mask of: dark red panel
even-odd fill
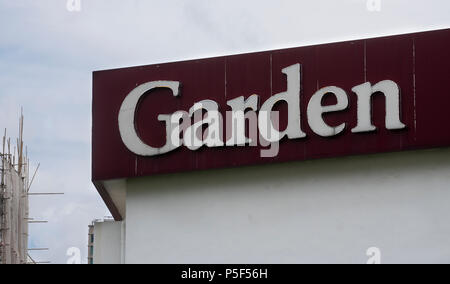
[[[415,99],[416,121],[417,137],[413,144],[417,147],[444,146],[450,145],[450,93],[449,89],[450,77],[450,34],[449,30],[439,31],[421,34],[414,37],[415,53],[415,78],[416,92]]]
[[[94,181],[143,176],[165,173],[289,161],[370,153],[450,146],[450,92],[447,87],[450,76],[450,29],[437,31],[330,44],[198,60],[93,72],[93,142],[92,177]],[[307,134],[306,138],[292,140],[284,139],[280,142],[280,153],[274,158],[260,158],[260,147],[240,147],[202,148],[196,151],[191,151],[184,147],[163,155],[151,157],[136,156],[125,147],[120,137],[118,127],[118,111],[126,95],[138,85],[155,80],[173,80],[182,82],[181,96],[177,97],[171,96],[168,90],[155,90],[146,95],[139,105],[136,127],[142,139],[153,147],[164,144],[165,125],[156,119],[158,114],[168,114],[178,110],[188,110],[195,102],[206,99],[214,99],[220,106],[220,111],[224,114],[230,108],[225,104],[228,100],[241,96],[259,95],[261,104],[273,95],[286,90],[286,77],[280,70],[296,63],[302,64],[301,119],[302,128]],[[372,115],[374,124],[378,127],[377,131],[368,133],[354,133],[350,131],[356,124],[356,95],[351,91],[352,87],[368,81],[373,84],[386,79],[395,81],[401,88],[401,121],[407,125],[406,129],[394,131],[385,129],[385,101],[382,95],[374,95]],[[314,134],[308,125],[306,114],[307,104],[314,93],[324,86],[338,86],[346,91],[349,99],[349,108],[344,111],[324,115],[325,121],[331,125],[346,123],[346,130],[338,136],[326,138]],[[281,126],[286,125],[287,106],[282,104],[278,108],[281,113]],[[333,98],[327,98],[324,103],[333,103]]]

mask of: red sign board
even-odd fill
[[[361,154],[450,146],[450,95],[449,86],[450,70],[450,29],[437,31],[254,53],[93,72],[92,178],[101,192],[101,181],[176,172],[240,166]],[[232,109],[230,102],[240,97],[257,108],[246,108],[260,116],[260,110],[272,102],[271,110],[278,111],[280,124],[278,129],[282,134],[277,153],[274,157],[263,157],[260,152],[269,146],[226,145],[227,135],[222,138],[223,146],[210,147],[206,144],[194,150],[182,143],[166,151],[148,149],[162,149],[168,140],[167,125],[160,116],[182,111],[188,114],[198,102],[211,102],[223,116]],[[370,92],[364,105],[364,91]],[[277,95],[281,98],[278,102],[271,98]],[[128,104],[135,99],[134,109]],[[118,126],[122,112],[122,128]],[[371,123],[374,129],[367,129]],[[252,96],[256,101],[247,100]]]

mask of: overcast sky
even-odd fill
[[[32,192],[64,192],[65,196],[30,197],[31,217],[48,220],[48,224],[31,224],[30,247],[50,247],[50,252],[34,252],[33,256],[37,261],[49,260],[56,264],[67,262],[66,250],[71,247],[80,247],[83,263],[87,256],[87,225],[94,219],[110,215],[90,181],[92,71],[97,70],[265,50],[280,48],[437,29],[450,27],[450,0],[369,0],[373,5],[367,5],[367,0],[269,0],[164,0],[81,0],[81,10],[67,9],[67,0],[0,0],[0,128],[7,128],[10,136],[17,137],[17,124],[21,106],[25,109],[25,138],[33,168],[40,162],[41,166],[32,188]],[[382,3],[379,11],[377,1]]]

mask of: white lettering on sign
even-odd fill
[[[386,98],[386,113],[385,122],[386,128],[392,130],[405,128],[405,125],[400,120],[400,90],[398,86],[395,82],[388,80],[380,82],[373,86],[369,82],[355,87],[351,90],[355,92],[358,98],[357,108],[358,116],[357,114],[358,122],[356,127],[352,129],[352,133],[373,131],[377,128],[371,123],[371,96],[377,92],[380,92],[384,94]]]
[[[266,141],[272,142],[276,142],[280,140],[286,135],[289,139],[303,138],[307,135],[301,130],[300,119],[300,64],[296,64],[283,69],[282,72],[287,75],[287,91],[272,96],[262,105],[258,119],[258,123],[261,134]],[[285,101],[288,105],[288,124],[285,130],[279,133],[273,126],[270,118],[273,111],[272,110],[273,106],[280,101]]]
[[[144,94],[153,89],[160,88],[169,88],[175,97],[180,96],[180,81],[154,81],[143,84],[132,90],[123,101],[119,113],[118,119],[120,135],[126,147],[132,152],[141,156],[154,156],[170,152],[183,145],[194,151],[204,146],[209,147],[257,145],[254,140],[254,135],[250,138],[246,137],[246,120],[250,122],[248,127],[257,129],[261,142],[277,143],[284,137],[291,139],[297,139],[306,137],[306,133],[301,130],[300,98],[301,94],[301,64],[295,64],[282,69],[287,78],[287,90],[272,96],[259,107],[260,97],[256,94],[251,95],[247,99],[243,96],[227,101],[227,105],[231,107],[231,111],[226,113],[231,119],[231,126],[228,140],[223,139],[223,119],[219,109],[219,105],[214,100],[206,99],[196,103],[187,111],[180,110],[170,114],[158,114],[158,120],[165,123],[166,129],[166,144],[158,148],[150,146],[141,140],[136,130],[135,121],[137,106]],[[385,80],[373,85],[368,82],[351,88],[357,97],[357,126],[350,130],[354,133],[375,131],[376,127],[372,123],[372,108],[371,98],[376,93],[384,93],[386,110],[385,127],[390,130],[401,129],[407,127],[400,120],[400,90],[398,85],[390,80]],[[331,137],[342,133],[347,126],[344,122],[336,126],[329,126],[322,117],[326,113],[344,111],[349,107],[348,95],[342,88],[331,86],[318,90],[311,98],[307,106],[307,122],[313,132],[322,137]],[[285,130],[280,130],[278,126],[278,112],[272,110],[278,102],[285,102],[288,107],[288,121]],[[323,105],[322,100],[327,95],[333,95],[336,99],[336,103],[332,105]],[[257,117],[257,121],[250,118]],[[254,113],[248,117],[248,113]]]
[[[329,127],[323,119],[322,115],[325,113],[338,111],[345,110],[348,106],[348,98],[346,93],[342,88],[334,87],[326,87],[319,90],[313,95],[309,102],[307,110],[308,122],[313,132],[321,136],[326,137],[333,136],[338,134],[342,132],[345,128],[345,123],[335,127]],[[327,94],[333,94],[337,100],[337,104],[333,105],[326,106],[322,106],[322,98]]]
[[[180,83],[173,81],[152,81],[139,86],[130,92],[123,102],[120,109],[118,118],[119,124],[119,129],[122,140],[129,150],[138,155],[145,156],[151,156],[163,154],[172,151],[178,147],[172,143],[171,139],[167,139],[166,143],[163,147],[157,148],[152,147],[144,143],[139,137],[135,127],[135,114],[138,103],[142,96],[148,91],[157,88],[168,88],[172,90],[174,96],[178,96]],[[172,129],[171,128],[172,124],[166,122],[166,133],[171,133]],[[164,121],[166,117],[159,115],[158,120]]]
[[[247,100],[242,96],[228,101],[227,105],[231,107],[233,111],[231,113],[232,128],[231,135],[232,135],[226,143],[226,146],[243,146],[247,144],[251,144],[253,142],[252,139],[246,137],[245,132],[245,112],[248,108],[256,112],[258,108],[259,99],[259,95],[251,95]]]

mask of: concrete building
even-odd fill
[[[112,264],[123,263],[121,247],[123,247],[122,240],[122,222],[114,222],[114,220],[104,219],[106,220],[95,220],[89,227],[88,264]]]
[[[204,60],[104,71],[94,73],[93,128],[93,181],[117,221],[94,224],[94,263],[412,263],[450,263],[450,205],[450,138],[448,113],[450,92],[445,86],[450,74],[447,67],[450,63],[450,30],[430,32]],[[259,157],[261,147],[235,146],[211,147],[206,143],[193,151],[192,145],[175,143],[167,125],[165,139],[156,139],[164,136],[165,114],[181,109],[187,109],[200,99],[212,98],[222,107],[240,95],[249,98],[251,88],[263,99],[254,106],[263,108],[283,96],[290,107],[279,109],[288,116],[280,119],[286,138],[280,139],[278,156]],[[389,78],[398,88],[382,88],[383,84],[373,85],[369,97],[376,93],[384,94],[386,100],[373,99],[366,109],[362,105],[363,96],[355,86],[368,86]],[[297,86],[300,93],[301,125],[289,129],[293,123],[290,92]],[[323,88],[337,97],[332,101],[318,100],[323,105],[320,117],[314,114],[321,108],[307,107],[303,104],[313,105]],[[128,115],[130,105],[120,109],[131,96],[135,101],[137,110],[132,111],[131,129],[122,127],[120,118]],[[286,67],[301,62],[301,87],[293,82]],[[373,122],[377,130],[356,131],[366,116]],[[215,95],[216,77],[224,76],[226,81],[219,95]],[[391,119],[398,115],[399,128],[389,127]],[[323,115],[328,105],[341,112]],[[305,131],[306,137],[294,136],[300,128]],[[345,128],[330,127],[344,121]],[[270,71],[265,72],[262,66],[270,66]],[[262,76],[253,85],[253,77]],[[210,100],[202,106],[215,105]],[[175,81],[183,85],[179,91]],[[140,92],[146,98],[134,96]]]

